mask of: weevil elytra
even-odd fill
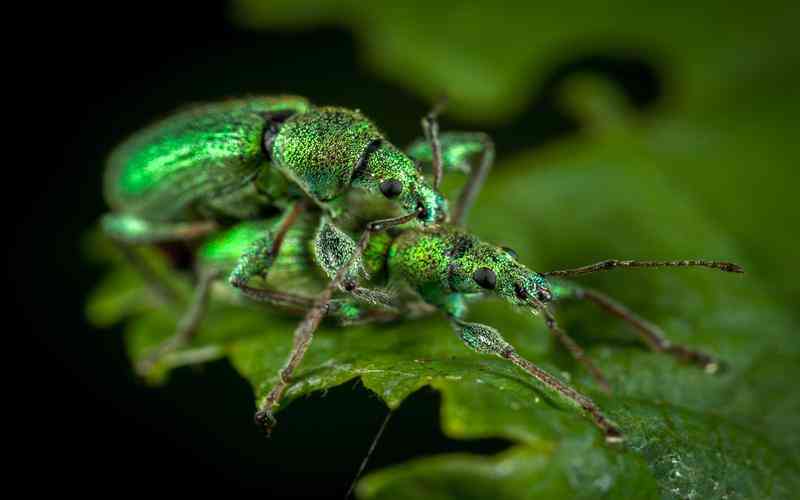
[[[261,404],[256,417],[259,424],[271,429],[275,422],[273,413],[312,340],[314,331],[324,315],[333,318],[344,324],[404,320],[437,311],[442,312],[466,346],[475,351],[504,358],[534,377],[553,394],[587,416],[602,432],[608,442],[620,441],[623,435],[592,400],[524,358],[491,326],[467,321],[468,302],[489,295],[497,296],[525,311],[542,316],[550,331],[593,374],[600,385],[607,388],[605,378],[581,349],[557,324],[551,309],[551,304],[567,300],[587,300],[629,323],[649,348],[669,354],[713,373],[720,364],[714,357],[667,340],[659,330],[604,294],[567,281],[562,278],[621,267],[674,267],[702,266],[730,272],[742,272],[735,264],[716,261],[607,261],[576,269],[538,273],[524,266],[512,250],[491,244],[449,223],[427,226],[409,224],[396,226],[371,238],[366,244],[352,237],[353,233],[334,226],[328,217],[317,212],[305,212],[286,234],[282,252],[273,263],[274,270],[264,268],[240,288],[248,298],[307,314],[294,333],[294,346],[275,386]],[[196,257],[203,275],[211,279],[237,272],[241,255],[270,228],[278,228],[282,223],[275,219],[246,221],[213,236],[200,247]],[[334,291],[326,284],[342,270],[352,286]],[[359,253],[358,244],[365,245]]]

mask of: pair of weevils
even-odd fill
[[[213,282],[224,278],[245,297],[305,314],[295,332],[292,349],[275,385],[256,411],[256,422],[269,430],[275,425],[274,413],[322,318],[332,317],[344,324],[389,321],[441,310],[465,344],[476,352],[501,356],[531,375],[557,397],[568,402],[593,421],[609,443],[622,440],[622,433],[590,399],[522,357],[493,327],[466,321],[468,300],[492,294],[542,317],[551,333],[590,371],[603,390],[609,390],[606,380],[581,349],[557,324],[549,306],[554,300],[585,299],[631,324],[650,349],[671,354],[713,373],[720,365],[713,357],[670,342],[657,329],[605,295],[561,279],[619,267],[705,266],[731,272],[742,272],[738,265],[716,261],[606,261],[575,269],[538,273],[524,267],[513,250],[485,242],[464,229],[466,217],[494,160],[492,139],[481,133],[439,133],[435,110],[422,120],[424,135],[404,152],[391,144],[377,127],[359,112],[335,107],[316,107],[301,97],[281,96],[233,100],[196,106],[176,114],[134,135],[112,153],[105,177],[105,195],[113,211],[102,218],[102,227],[157,289],[164,291],[130,246],[192,240],[201,242],[195,254],[198,276],[195,296],[172,337],[141,363],[144,372],[163,355],[188,343],[199,327]],[[438,190],[444,172],[464,172],[468,178],[452,208]],[[266,211],[280,211],[280,217],[265,218]]]

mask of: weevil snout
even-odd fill
[[[548,284],[546,282],[537,280],[521,280],[514,283],[514,294],[519,304],[528,306],[533,314],[536,315],[552,300],[553,296]]]
[[[432,188],[421,184],[416,191],[416,212],[420,221],[427,224],[434,223],[438,223],[446,221],[448,213],[448,207],[447,202],[443,196]]]

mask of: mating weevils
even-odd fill
[[[483,133],[444,133],[440,142],[434,111],[422,121],[426,137],[412,145],[417,161],[391,144],[376,126],[359,112],[337,107],[317,107],[297,95],[230,100],[190,107],[144,129],[120,145],[110,156],[105,177],[105,196],[113,211],[100,220],[104,232],[120,243],[125,253],[146,276],[152,275],[127,246],[194,239],[218,230],[220,220],[245,220],[261,216],[266,206],[281,209],[286,215],[274,238],[262,239],[258,252],[261,259],[273,259],[278,253],[285,233],[301,212],[315,205],[335,219],[344,214],[381,218],[380,223],[365,224],[367,231],[377,230],[415,218],[425,225],[449,219],[446,200],[437,190],[444,170],[465,170],[471,174],[451,220],[462,222],[492,163],[493,145]],[[433,167],[434,185],[422,174],[427,162]],[[151,278],[147,279],[165,298],[171,294]],[[472,170],[468,161],[481,152],[482,161]],[[246,278],[246,265],[232,284],[236,285]]]
[[[534,377],[555,395],[588,416],[601,431],[608,443],[622,440],[622,434],[593,401],[524,358],[491,326],[466,321],[468,301],[493,294],[522,309],[543,317],[550,331],[592,374],[603,388],[609,390],[604,376],[583,351],[557,324],[550,307],[552,302],[573,299],[586,300],[631,324],[642,340],[653,350],[668,353],[713,373],[719,367],[718,361],[711,356],[671,342],[658,329],[604,294],[567,281],[562,278],[622,267],[672,267],[703,266],[730,272],[742,272],[735,264],[716,261],[627,261],[611,260],[579,268],[539,274],[522,265],[513,250],[488,243],[458,227],[448,223],[426,226],[415,224],[398,225],[369,239],[356,241],[350,232],[333,225],[328,216],[306,211],[286,234],[283,249],[275,261],[253,273],[239,289],[249,298],[307,314],[294,332],[293,348],[286,363],[279,373],[279,380],[261,404],[256,416],[256,422],[270,430],[275,422],[273,413],[312,340],[314,332],[324,315],[346,324],[408,319],[438,310],[445,314],[457,334],[468,347],[480,353],[496,355],[508,360]],[[254,255],[249,251],[264,233],[273,234],[281,225],[281,220],[253,220],[238,224],[209,238],[197,251],[198,266],[206,278],[203,288],[206,300],[211,280],[226,274],[235,275],[241,271],[241,255]],[[336,280],[343,271],[346,287],[334,291],[329,280]],[[193,307],[196,322],[202,313],[200,307]]]

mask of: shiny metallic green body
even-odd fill
[[[529,296],[534,296],[541,290],[549,290],[550,286],[541,275],[528,269],[504,248],[482,241],[477,237],[449,224],[429,226],[407,225],[373,236],[363,255],[363,265],[369,276],[360,285],[390,290],[403,302],[417,302],[421,300],[444,311],[448,315],[459,318],[465,316],[467,300],[480,296],[486,291],[475,283],[473,275],[478,268],[489,268],[497,275],[497,282],[494,293],[515,305],[528,306],[527,302],[520,298],[518,288],[522,288]],[[266,281],[257,276],[250,282],[251,286],[273,289],[312,297],[324,287],[328,280],[320,264],[319,251],[333,251],[333,249],[315,249],[316,235],[321,223],[320,213],[307,213],[301,217],[287,234],[280,253],[270,268]],[[278,219],[243,222],[210,238],[198,251],[198,262],[202,265],[230,273],[244,254],[267,232],[278,224]],[[365,309],[372,306],[361,304]]]
[[[109,159],[105,180],[105,197],[114,211],[135,215],[150,221],[167,221],[186,220],[188,208],[197,209],[212,207],[214,200],[242,190],[258,176],[268,165],[262,152],[262,140],[266,123],[271,115],[284,111],[303,112],[311,108],[305,98],[291,96],[242,99],[199,105],[178,113],[135,134],[116,149]]]
[[[312,248],[314,232],[317,226],[319,217],[315,214],[308,214],[301,217],[289,230],[279,253],[270,269],[266,281],[260,276],[252,276],[250,286],[275,288],[287,292],[312,296],[320,291],[327,282],[324,275],[315,263]],[[220,270],[226,278],[234,270],[240,259],[253,244],[274,228],[280,219],[276,217],[272,219],[244,221],[209,238],[197,251],[197,261],[199,265]]]
[[[257,275],[251,277],[250,286],[271,288],[291,293],[313,296],[327,284],[328,278],[320,265],[318,254],[315,248],[315,236],[320,227],[321,217],[319,212],[309,212],[302,215],[286,234],[281,250],[270,267],[266,280]],[[280,221],[279,217],[269,219],[244,221],[235,225],[208,238],[197,251],[197,261],[199,265],[220,270],[223,275],[229,275],[239,263],[242,256],[266,234],[275,229]],[[370,277],[369,283],[378,286],[385,285],[386,280],[385,267],[388,250],[393,237],[386,234],[377,234],[371,240],[363,255],[363,264]]]
[[[271,154],[275,168],[279,170],[310,197],[336,214],[346,210],[340,203],[347,201],[342,195],[353,187],[377,200],[381,198],[380,186],[383,181],[394,180],[403,186],[395,201],[404,213],[414,213],[422,206],[425,210],[419,218],[428,223],[443,220],[447,215],[447,202],[418,170],[413,159],[393,145],[375,125],[360,112],[334,107],[321,107],[291,116],[283,123],[272,144]],[[370,150],[370,144],[374,144],[374,150]]]
[[[294,96],[248,98],[198,105],[180,112],[135,134],[117,148],[109,158],[104,181],[105,196],[113,211],[102,219],[106,233],[120,240],[133,243],[145,243],[176,239],[186,239],[208,233],[192,223],[208,221],[254,219],[262,216],[267,206],[283,210],[293,200],[305,196],[333,217],[352,212],[357,216],[376,214],[379,219],[414,212],[423,223],[433,223],[447,218],[447,202],[418,170],[413,160],[390,143],[376,126],[359,112],[336,107],[314,107],[305,98]],[[389,196],[381,187],[386,182],[398,183],[403,188]]]

